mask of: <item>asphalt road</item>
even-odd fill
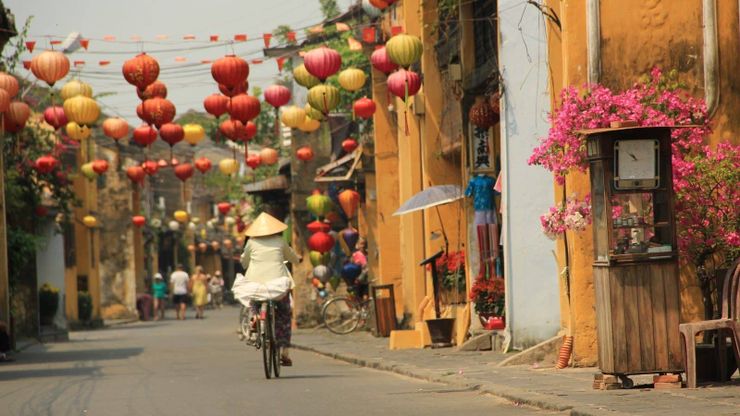
[[[393,374],[357,367],[307,352],[293,351],[294,367],[284,368],[281,379],[264,380],[260,353],[238,341],[235,334],[238,309],[230,307],[217,311],[207,311],[205,320],[142,322],[101,330],[72,333],[70,342],[34,346],[17,355],[14,363],[0,363],[0,416],[81,415],[129,416],[170,415],[174,416],[247,415],[440,415],[539,415],[548,413],[533,409],[515,406],[491,396],[403,377]]]

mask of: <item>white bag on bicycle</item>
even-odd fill
[[[247,307],[250,300],[255,300],[260,301],[281,299],[292,288],[293,282],[291,278],[286,276],[270,280],[266,283],[251,282],[246,280],[245,276],[239,273],[236,276],[232,289],[235,299]]]

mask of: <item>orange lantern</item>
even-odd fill
[[[158,62],[152,57],[142,53],[124,63],[122,70],[124,77],[126,81],[140,89],[145,90],[147,86],[148,86],[157,80],[160,68]]]
[[[261,104],[257,98],[244,94],[239,94],[230,99],[227,105],[227,110],[232,119],[238,120],[243,123],[246,123],[259,115],[261,108]]]
[[[233,55],[227,55],[214,61],[211,67],[211,72],[212,76],[217,83],[222,84],[231,89],[232,89],[242,84],[247,78],[249,74],[249,66],[246,61],[232,54]]]
[[[259,152],[262,163],[266,165],[272,165],[278,162],[278,152],[274,149],[265,147]]]
[[[5,122],[5,130],[9,132],[17,132],[24,128],[27,121],[30,115],[30,108],[26,103],[19,101],[14,101],[9,104],[8,109],[3,115]]]
[[[300,160],[306,162],[312,160],[314,156],[314,153],[310,146],[306,146],[299,148],[296,152],[296,157]]]
[[[137,94],[139,98],[143,101],[148,99],[157,97],[162,98],[167,98],[167,88],[165,84],[158,80],[152,83],[142,90],[142,89],[137,88]]]
[[[205,98],[204,105],[205,110],[210,114],[219,117],[223,114],[227,112],[227,107],[229,102],[229,98],[223,95],[219,94],[212,94]]]
[[[164,124],[172,122],[176,113],[175,105],[170,101],[163,98],[156,97],[143,101],[143,110],[144,116],[158,128],[159,128]]]
[[[31,62],[31,71],[37,78],[44,81],[51,87],[58,81],[66,76],[70,68],[70,64],[69,60],[62,52],[47,50],[34,57]]]
[[[128,123],[123,119],[118,117],[106,119],[102,124],[103,131],[105,135],[117,141],[123,138],[128,134],[129,128]]]
[[[341,192],[338,197],[342,209],[348,218],[353,218],[356,213],[360,200],[360,194],[354,190],[348,189]]]
[[[19,89],[19,83],[15,77],[4,72],[0,72],[0,89],[5,90],[8,94],[11,99],[18,93]]]
[[[4,113],[5,112],[9,109],[10,103],[10,97],[9,93],[5,90],[0,88],[0,113]]]

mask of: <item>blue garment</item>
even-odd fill
[[[495,194],[494,187],[495,182],[494,179],[486,175],[477,175],[470,179],[469,183],[465,192],[465,196],[469,197],[473,196],[474,200],[474,209],[477,211],[490,210],[494,209],[493,198]]]

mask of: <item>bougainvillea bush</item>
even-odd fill
[[[548,212],[540,217],[540,220],[543,231],[549,238],[555,240],[565,232],[569,230],[580,231],[584,230],[591,221],[592,217],[591,214],[590,197],[587,195],[584,201],[578,201],[575,197],[567,198],[563,205],[551,207]]]
[[[565,184],[565,174],[575,171],[585,172],[588,166],[584,136],[577,134],[578,130],[608,127],[612,121],[635,120],[642,126],[666,126],[695,125],[695,128],[676,129],[672,132],[673,182],[676,198],[676,213],[681,259],[695,266],[705,297],[705,304],[712,301],[706,297],[712,291],[710,279],[716,269],[724,267],[740,254],[740,146],[726,143],[711,147],[705,145],[705,140],[711,131],[705,101],[690,96],[679,82],[676,70],[664,75],[660,69],[654,69],[648,76],[625,91],[615,92],[601,85],[593,85],[583,93],[573,87],[568,87],[560,93],[561,106],[550,115],[551,129],[534,150],[528,161],[531,165],[540,165],[554,174],[557,183]],[[574,228],[564,227],[561,233]]]

